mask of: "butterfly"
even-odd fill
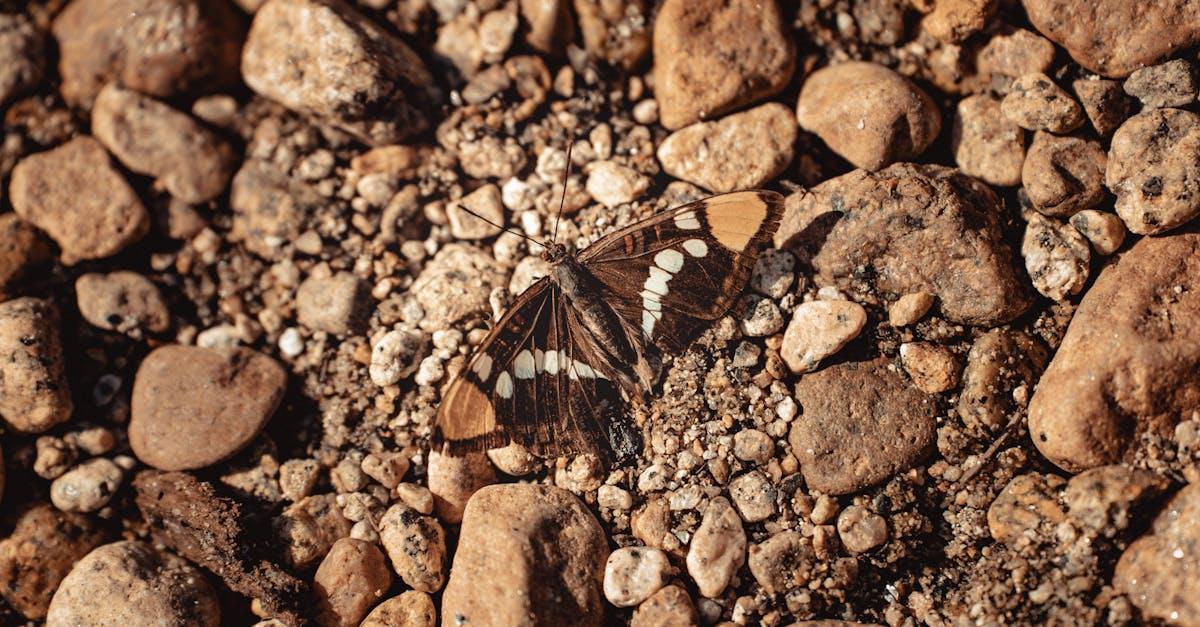
[[[681,352],[713,321],[723,316],[740,295],[752,271],[759,250],[771,240],[783,214],[783,196],[770,191],[744,191],[719,195],[667,210],[605,236],[575,255],[559,243],[548,242],[542,256],[552,269],[520,295],[492,329],[444,393],[434,433],[434,446],[451,455],[502,447],[514,442],[543,457],[589,452],[607,460],[628,455],[639,445],[638,433],[621,414],[620,392],[643,398],[653,388],[653,360],[663,353]]]

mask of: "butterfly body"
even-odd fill
[[[620,395],[643,396],[651,391],[655,375],[650,360],[662,352],[680,351],[735,302],[748,279],[759,248],[770,240],[782,214],[782,197],[772,192],[752,191],[720,195],[663,212],[604,237],[574,256],[559,244],[548,244],[543,256],[552,270],[518,297],[445,392],[434,436],[435,443],[451,454],[497,447],[516,442],[543,456],[591,451],[607,459],[636,445],[636,437],[620,410]]]

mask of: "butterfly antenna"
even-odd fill
[[[557,213],[551,241],[557,241],[557,233],[564,207],[571,165],[571,156],[574,143],[573,137],[568,145],[566,153],[566,166],[564,171],[563,186],[562,194],[560,200],[560,206]]]
[[[462,204],[458,207],[476,218],[500,229],[505,232],[511,233],[531,242],[539,245],[543,245],[543,243],[536,240],[521,232],[497,223],[475,212]]]

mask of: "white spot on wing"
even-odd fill
[[[689,210],[676,215],[674,218],[675,223],[678,228],[685,230],[696,230],[701,228],[701,224],[697,218],[694,211]]]
[[[669,291],[667,284],[672,275],[661,269],[653,265],[650,269],[650,276],[645,280],[644,289],[660,296],[665,296]]]
[[[656,266],[673,274],[678,272],[682,268],[684,260],[683,254],[676,250],[672,249],[665,249],[656,254],[654,261]]]
[[[684,242],[682,246],[691,256],[699,258],[705,257],[708,252],[708,246],[703,240],[697,239],[691,239]]]
[[[535,371],[535,363],[534,356],[527,350],[522,350],[514,360],[513,365],[515,377],[519,379],[529,379],[533,378]]]
[[[661,311],[661,302],[656,298],[643,297],[643,306],[645,310],[650,311]]]
[[[545,353],[544,360],[544,369],[547,374],[552,375],[556,375],[559,370],[559,353],[553,349]]]
[[[643,330],[647,338],[652,337],[654,328],[657,321],[650,311],[643,311]]]
[[[599,375],[587,364],[577,360],[573,360],[573,366],[575,371],[580,377],[587,378],[594,378]]]
[[[472,369],[482,382],[487,382],[490,376],[493,364],[493,361],[490,355],[483,353],[478,358]]]
[[[513,393],[513,383],[512,379],[507,371],[501,372],[497,379],[495,387],[496,394],[502,398],[507,399],[511,398]]]

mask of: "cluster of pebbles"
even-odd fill
[[[0,624],[68,625],[725,625],[1200,624],[1200,4],[1170,0],[660,0],[41,0],[0,6]],[[643,434],[643,453],[608,467],[590,455],[540,460],[518,445],[456,458],[429,449],[440,394],[507,305],[547,269],[538,244],[552,232],[575,249],[653,212],[716,193],[761,186],[787,192],[785,219],[737,305],[686,351],[667,356],[655,394],[625,412]]]

